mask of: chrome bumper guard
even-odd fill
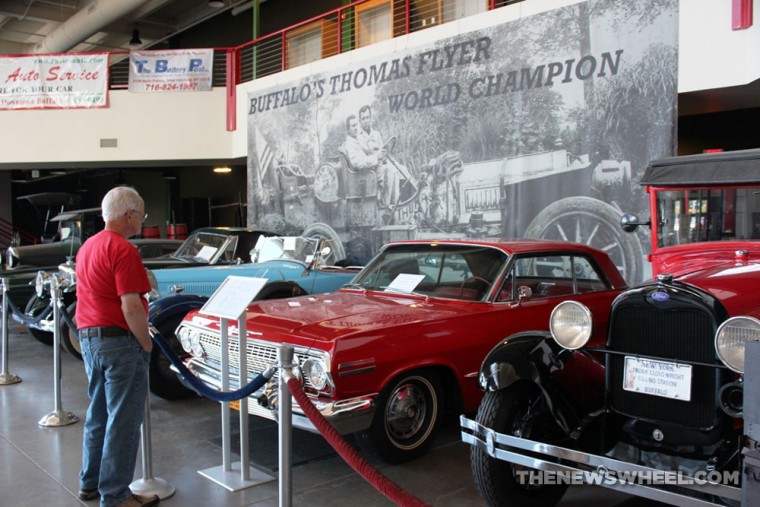
[[[315,406],[330,424],[341,434],[347,434],[368,429],[372,421],[375,410],[375,395],[348,399],[335,402],[323,403],[312,397]],[[194,359],[184,363],[189,371],[209,386],[221,391],[221,371]],[[268,420],[277,421],[277,413],[270,408],[264,407],[258,403],[258,398],[267,392],[267,386],[277,381],[278,377],[276,374],[269,382],[249,397],[248,413]],[[317,429],[303,412],[294,399],[292,405],[292,425],[297,428],[317,433]],[[229,390],[237,390],[240,384],[237,373],[229,375]],[[248,382],[252,381],[253,377],[249,371]],[[172,370],[177,371],[172,365]]]
[[[479,448],[495,459],[506,461],[532,469],[555,472],[578,473],[585,483],[602,486],[607,488],[673,505],[695,507],[722,506],[726,503],[715,503],[705,497],[711,495],[740,503],[742,494],[741,488],[727,485],[710,483],[673,471],[664,471],[623,461],[499,433],[464,416],[460,416],[461,437],[463,442]],[[654,476],[665,479],[662,484],[647,484],[645,478]]]

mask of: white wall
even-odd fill
[[[253,89],[270,87],[280,80],[290,81],[295,73],[309,72],[308,66],[240,85],[237,90],[237,131],[226,131],[226,89],[216,88],[210,92],[184,93],[130,93],[124,90],[110,92],[109,108],[90,110],[0,111],[0,169],[15,169],[19,164],[41,162],[63,167],[75,167],[82,162],[162,161],[179,160],[191,161],[238,158],[247,156],[247,94]],[[745,84],[760,77],[760,0],[755,0],[755,24],[749,30],[731,31],[731,2],[727,0],[681,0],[679,30],[680,49],[679,70],[679,92],[684,92]],[[343,65],[352,58],[364,58],[373,52],[386,52],[400,46],[409,47],[453,31],[468,31],[475,26],[485,26],[576,3],[580,0],[527,0],[511,6],[344,54],[319,64],[323,70],[334,64]],[[116,138],[119,148],[100,148],[100,138]]]

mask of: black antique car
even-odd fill
[[[461,417],[462,439],[471,445],[472,472],[481,494],[489,505],[555,505],[571,484],[592,483],[675,505],[738,505],[741,499],[745,342],[760,340],[760,233],[760,149],[735,152],[670,158],[652,162],[641,179],[650,197],[651,220],[645,224],[629,214],[622,219],[623,230],[631,232],[643,224],[651,227],[653,280],[622,292],[612,303],[609,313],[594,311],[570,297],[555,308],[550,319],[550,333],[530,332],[506,338],[483,359],[478,382],[486,394],[475,418]]]

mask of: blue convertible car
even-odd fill
[[[155,285],[153,299],[150,305],[149,318],[151,323],[171,345],[174,351],[181,356],[186,354],[173,333],[187,312],[201,307],[228,276],[239,276],[265,278],[269,281],[256,296],[256,300],[280,298],[336,291],[351,280],[360,271],[360,267],[342,267],[327,265],[323,260],[331,257],[331,250],[326,239],[303,237],[262,237],[250,252],[251,263],[234,265],[152,270],[150,278]],[[155,353],[152,358],[151,369],[151,392],[167,399],[181,398],[191,393],[181,384],[175,373],[171,371],[168,359],[162,353]]]

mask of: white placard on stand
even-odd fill
[[[268,279],[230,276],[225,280],[199,311],[220,318],[222,391],[229,391],[229,351],[228,340],[229,320],[237,320],[239,346],[239,384],[241,388],[247,384],[247,359],[245,310],[268,281]],[[275,480],[275,477],[248,466],[248,397],[240,400],[240,462],[231,464],[230,407],[226,401],[221,403],[223,465],[198,471],[202,475],[231,491],[236,491]]]

